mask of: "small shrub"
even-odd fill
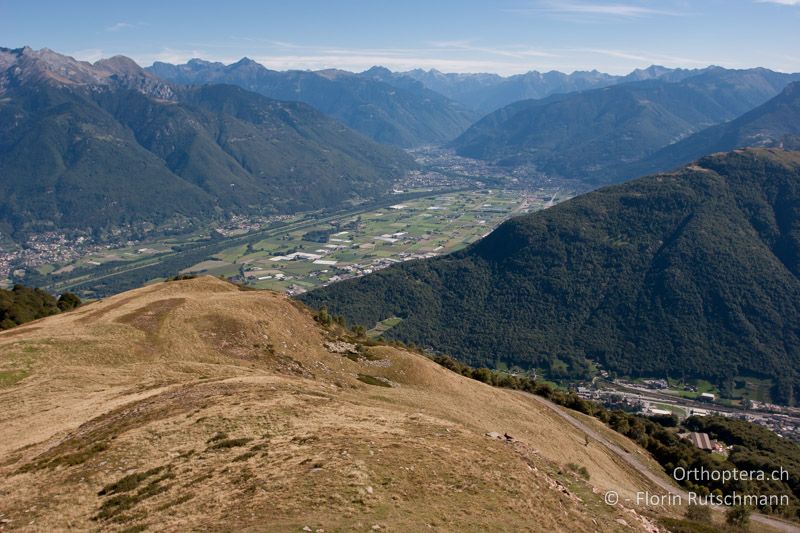
[[[696,522],[711,523],[711,509],[710,507],[693,503],[688,506],[685,517],[688,520]]]
[[[727,524],[743,530],[747,528],[749,524],[751,512],[750,509],[745,506],[737,506],[729,509],[726,514],[726,520]]]
[[[189,274],[181,274],[177,275],[167,279],[168,280],[165,281],[170,282],[195,279],[197,275]]]
[[[57,304],[58,308],[62,311],[67,311],[78,308],[82,305],[82,301],[78,296],[74,294],[69,292],[64,292],[58,299]]]
[[[147,485],[134,494],[126,493],[118,494],[106,500],[101,506],[94,520],[105,520],[112,519],[124,512],[132,508],[142,501],[167,491],[169,487],[160,485],[161,481],[176,477],[170,471],[153,480]]]
[[[333,320],[328,312],[327,308],[323,306],[314,317],[316,321],[325,326],[329,326]]]
[[[569,463],[567,466],[570,470],[576,473],[586,480],[590,480],[590,475],[588,471],[585,466],[580,466],[575,463]]]

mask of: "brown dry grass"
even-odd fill
[[[448,372],[420,355],[385,346],[369,348],[374,360],[352,360],[323,347],[330,333],[320,328],[303,308],[272,292],[244,292],[213,277],[149,286],[0,335],[0,371],[25,371],[24,378],[0,388],[0,529],[57,530],[121,530],[145,527],[149,530],[300,530],[305,526],[326,531],[388,529],[582,531],[643,529],[647,525],[628,509],[603,505],[601,495],[607,489],[619,490],[624,497],[652,486],[601,445],[585,446],[584,436],[545,406],[519,394],[490,387]],[[518,440],[510,444],[485,437],[486,431],[508,432]],[[358,380],[359,374],[387,380],[392,387],[375,386]],[[589,482],[567,466],[580,465],[589,471]],[[637,510],[664,514],[663,509]]]

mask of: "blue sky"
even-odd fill
[[[467,0],[345,0],[219,1],[141,0],[124,2],[102,1],[0,0],[0,47],[46,47],[90,61],[116,54],[128,55],[144,66],[156,61],[183,62],[195,56],[230,63],[246,55],[271,68],[288,69],[340,68],[360,71],[378,63],[398,71],[416,67],[453,72],[493,72],[509,74],[534,70],[599,70],[618,74],[655,63],[673,67],[695,67],[713,64],[734,68],[761,66],[783,71],[800,71],[800,0],[614,0],[593,2],[586,0],[500,0],[479,2]]]

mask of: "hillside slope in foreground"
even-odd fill
[[[619,490],[623,499],[643,490],[659,490],[601,443],[584,435],[546,404],[522,393],[493,388],[450,372],[420,355],[387,346],[370,346],[365,358],[343,356],[343,338],[317,324],[307,310],[274,292],[239,290],[236,286],[210,277],[153,285],[87,305],[75,311],[36,321],[0,334],[0,521],[0,529],[210,530],[417,530],[431,526],[439,530],[519,530],[622,531],[654,529],[645,517],[682,511],[605,506],[601,498],[605,490]],[[620,437],[622,447],[646,460],[643,451]],[[514,435],[515,441],[486,437],[492,431]],[[591,477],[587,482],[569,464],[585,466]]]

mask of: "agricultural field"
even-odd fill
[[[333,213],[310,212],[268,219],[240,219],[223,228],[204,228],[190,234],[167,236],[145,241],[119,243],[103,246],[89,245],[70,248],[70,241],[59,235],[47,236],[36,250],[36,265],[28,265],[24,277],[25,282],[53,292],[72,291],[87,299],[99,298],[181,274],[205,274],[224,277],[249,286],[298,294],[323,284],[369,273],[402,261],[431,257],[463,248],[487,234],[509,217],[541,209],[574,196],[574,192],[555,186],[546,185],[542,188],[521,189],[485,188],[405,193],[364,206],[356,206]]]
[[[56,269],[53,265],[45,265],[38,270],[42,274],[58,274],[67,273],[81,267],[92,266],[99,266],[110,262],[129,261],[138,260],[145,257],[162,253],[169,252],[173,244],[183,244],[187,239],[182,241],[178,240],[166,239],[162,241],[145,245],[136,245],[98,251],[84,255],[74,262],[70,264]]]
[[[298,294],[321,285],[370,273],[399,262],[433,257],[463,248],[487,234],[509,217],[541,209],[567,198],[569,194],[545,189],[533,191],[484,189],[449,193],[413,199],[357,215],[347,215],[320,223],[273,234],[260,241],[228,248],[182,271],[187,274],[209,274],[236,278],[241,282],[256,288],[265,288]]]

